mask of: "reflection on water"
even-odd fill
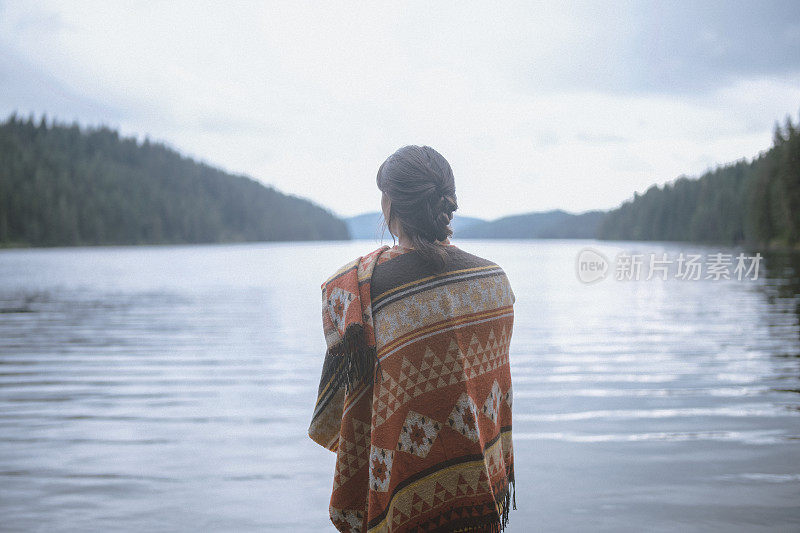
[[[319,315],[318,286],[337,266],[376,246],[368,242],[26,250],[0,251],[0,510],[3,530],[330,531],[327,513],[335,457],[306,438],[324,346]],[[510,242],[464,241],[456,245],[499,262],[508,274],[517,297],[512,353],[518,510],[512,513],[509,531],[544,531],[795,530],[800,527],[800,257],[787,253],[766,253],[759,281],[606,281],[586,286],[575,279],[574,258],[586,242]],[[611,258],[617,252],[697,252],[674,244],[590,243]]]

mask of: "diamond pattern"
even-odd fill
[[[441,428],[441,423],[426,416],[413,411],[409,411],[401,430],[397,446],[397,450],[407,452],[422,458],[427,456]]]
[[[501,398],[501,392],[497,380],[495,380],[491,390],[486,400],[483,405],[482,410],[483,414],[487,416],[493,423],[497,422]]]
[[[448,419],[447,423],[453,429],[474,442],[478,442],[479,438],[479,429],[477,423],[477,408],[474,402],[467,393],[462,393]]]
[[[475,334],[465,352],[461,350],[455,338],[451,338],[447,351],[443,355],[438,355],[427,345],[423,357],[418,368],[404,355],[398,377],[394,378],[387,372],[383,374],[373,406],[373,425],[378,428],[399,409],[413,399],[427,393],[450,386],[492,371],[508,363],[508,339],[505,327],[503,327],[498,338],[491,329],[488,335],[486,343],[483,347]],[[495,414],[499,409],[499,402],[505,398],[498,392],[498,404],[494,407]],[[497,413],[493,418],[487,413],[493,421],[497,421]]]
[[[354,300],[355,296],[353,293],[336,286],[329,295],[328,300],[328,311],[333,323],[342,335],[344,332],[344,320],[346,316],[349,305]]]
[[[387,492],[391,476],[391,472],[393,461],[393,451],[377,447],[372,447],[369,462],[369,484],[371,489],[377,492]]]

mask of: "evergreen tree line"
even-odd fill
[[[602,239],[631,240],[655,240],[766,244],[789,246],[800,246],[800,122],[794,124],[788,116],[783,126],[776,123],[772,147],[750,162],[740,161],[706,173],[698,179],[680,178],[661,187],[655,185],[608,213],[599,225],[597,236]]]
[[[236,176],[183,156],[163,144],[120,137],[117,131],[105,127],[84,129],[76,125],[49,123],[44,117],[38,122],[13,115],[0,124],[0,244],[40,246],[71,245],[169,243],[195,243],[294,240],[349,239],[345,223],[329,211],[306,200],[280,192],[244,176]]]

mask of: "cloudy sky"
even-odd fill
[[[770,145],[774,122],[800,111],[800,2],[555,2],[536,3],[452,2],[193,2],[6,2],[0,1],[0,114],[33,114],[86,125],[107,124],[128,135],[163,141],[185,154],[317,201],[344,217],[379,208],[375,174],[381,162],[403,144],[429,144],[441,152],[454,168],[461,214],[488,217],[555,208],[577,211],[615,206],[638,190],[744,157],[751,158]]]

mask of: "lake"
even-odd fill
[[[319,286],[338,266],[378,246],[372,241],[346,242],[0,250],[0,529],[8,531],[333,531],[327,515],[335,456],[307,438],[325,344],[321,327]],[[757,280],[618,280],[612,276],[589,285],[577,280],[577,252],[588,246],[610,258],[619,253],[739,252],[681,244],[578,241],[452,241],[462,249],[492,259],[506,270],[516,296],[514,330],[511,344],[517,510],[511,512],[508,531],[799,531],[800,521],[800,261],[796,254],[765,253]]]

